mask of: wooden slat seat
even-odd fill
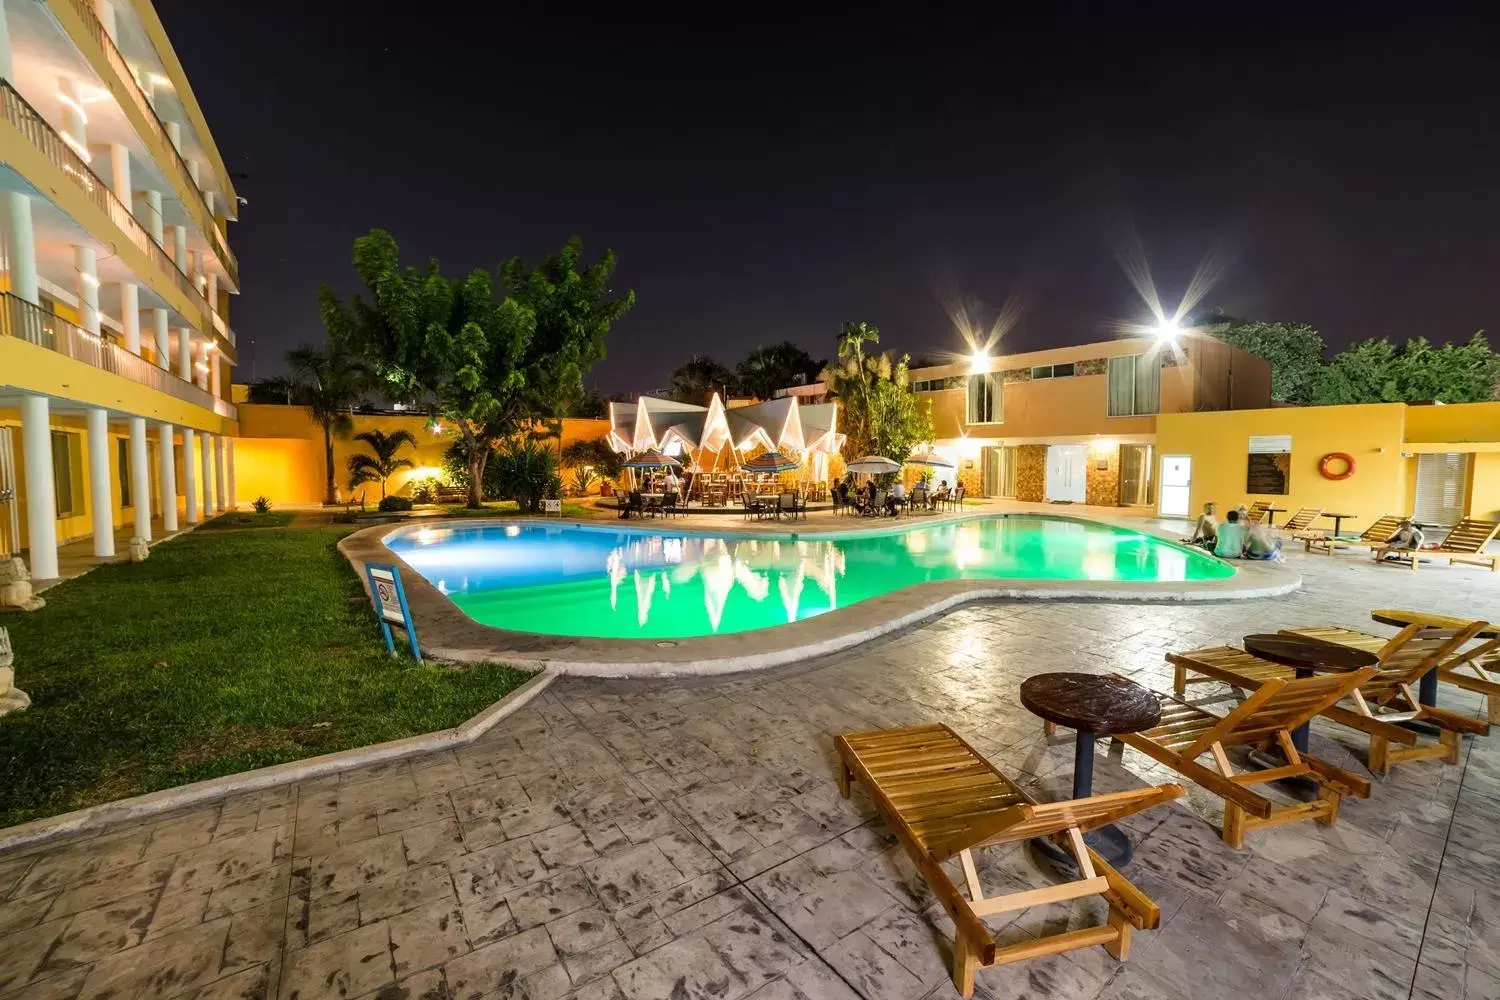
[[[1436,548],[1419,550],[1374,548],[1374,557],[1377,562],[1385,562],[1388,555],[1416,570],[1423,558],[1446,558],[1450,565],[1460,563],[1487,566],[1493,571],[1500,572],[1500,553],[1484,553],[1484,549],[1500,532],[1500,522],[1481,519],[1465,518],[1456,525]]]
[[[946,725],[933,724],[897,729],[841,734],[836,741],[840,756],[839,788],[846,798],[855,782],[862,786],[956,924],[952,979],[963,996],[972,996],[976,969],[1100,944],[1120,961],[1127,958],[1132,930],[1155,928],[1161,916],[1155,904],[1084,844],[1082,833],[1184,794],[1176,784],[1044,804],[1038,803]],[[1080,878],[1068,883],[992,897],[984,896],[971,850],[1039,837],[1048,837],[1068,847],[1078,864]],[[981,920],[983,916],[1092,896],[1103,896],[1109,904],[1108,923],[1000,947]],[[961,861],[968,897],[951,881],[941,863],[956,855]]]
[[[1372,650],[1379,660],[1378,673],[1351,693],[1353,709],[1333,706],[1323,714],[1370,735],[1369,767],[1377,773],[1387,773],[1391,765],[1400,761],[1439,758],[1450,764],[1458,764],[1462,735],[1489,735],[1489,723],[1420,703],[1414,689],[1424,674],[1436,668],[1442,681],[1444,668],[1454,671],[1468,659],[1500,644],[1500,640],[1492,640],[1475,650],[1465,651],[1464,646],[1489,625],[1480,619],[1458,628],[1435,628],[1413,623],[1388,640],[1353,630],[1327,626],[1282,630],[1285,634],[1306,636]],[[1421,722],[1438,729],[1438,743],[1417,741],[1406,723]],[[1404,745],[1392,748],[1392,729],[1406,735],[1393,741]]]
[[[1167,653],[1166,660],[1174,667],[1174,692],[1179,696],[1184,694],[1188,685],[1217,682],[1236,687],[1244,687],[1246,682],[1258,683],[1274,679],[1288,680],[1295,678],[1294,670],[1258,657],[1240,648],[1226,645],[1179,653]]]
[[[1329,826],[1335,822],[1343,795],[1369,796],[1369,782],[1305,752],[1298,752],[1290,733],[1331,706],[1378,672],[1373,666],[1358,671],[1299,679],[1270,678],[1252,686],[1245,700],[1222,717],[1166,693],[1159,694],[1162,704],[1161,722],[1151,730],[1115,737],[1208,788],[1225,800],[1222,837],[1231,847],[1241,848],[1246,831],[1310,819]],[[1316,784],[1319,793],[1314,801],[1281,807],[1246,786],[1289,778],[1303,778]],[[1280,751],[1288,762],[1283,766],[1238,773],[1226,753],[1235,746]],[[1197,763],[1197,757],[1210,753],[1213,767]]]
[[[1281,530],[1289,534],[1293,534],[1308,529],[1323,512],[1323,507],[1301,507],[1281,526]]]
[[[1298,538],[1304,542],[1304,550],[1310,553],[1321,552],[1332,556],[1336,550],[1357,547],[1367,547],[1373,549],[1381,546],[1400,529],[1402,518],[1395,514],[1384,514],[1361,533],[1357,539],[1340,540],[1328,535],[1309,531],[1298,534]]]
[[[1265,520],[1271,504],[1265,501],[1256,501],[1248,508],[1247,515],[1247,519],[1250,524],[1259,524]]]

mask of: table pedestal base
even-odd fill
[[[1133,844],[1125,831],[1114,825],[1109,825],[1084,834],[1084,842],[1114,868],[1128,863],[1133,856]],[[1073,872],[1077,871],[1077,863],[1072,853],[1056,844],[1050,838],[1034,838],[1029,843],[1037,854],[1058,868]]]

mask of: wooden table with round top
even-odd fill
[[[1299,679],[1310,677],[1317,673],[1346,673],[1376,665],[1379,659],[1372,653],[1353,647],[1302,636],[1268,633],[1247,635],[1243,639],[1244,649],[1253,655],[1293,669],[1295,676]],[[1307,752],[1311,722],[1302,725],[1291,734],[1293,744],[1299,752]]]
[[[1020,687],[1021,702],[1028,710],[1050,723],[1075,729],[1076,733],[1072,798],[1085,798],[1092,795],[1095,737],[1137,732],[1157,726],[1162,710],[1157,696],[1144,687],[1123,677],[1072,672],[1051,672],[1030,676]],[[1085,834],[1085,842],[1113,866],[1128,863],[1134,850],[1126,832],[1111,824]],[[1031,841],[1036,850],[1063,868],[1077,866],[1073,856],[1044,837]]]
[[[1415,624],[1425,627],[1447,629],[1460,629],[1469,625],[1474,620],[1441,614],[1401,609],[1376,609],[1371,612],[1372,621],[1400,628]],[[1436,707],[1439,677],[1438,670],[1434,669],[1423,675],[1418,684],[1418,699],[1421,704]],[[1500,625],[1491,625],[1477,632],[1474,638],[1486,640],[1500,637]]]
[[[1334,526],[1332,538],[1336,540],[1339,536],[1342,520],[1359,516],[1355,514],[1344,513],[1324,512],[1321,516],[1325,518],[1331,518],[1334,522]]]

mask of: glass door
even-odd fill
[[[1152,505],[1155,500],[1155,485],[1152,475],[1152,455],[1154,448],[1150,445],[1124,444],[1121,448],[1121,468],[1120,501],[1123,505]]]

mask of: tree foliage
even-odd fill
[[[789,340],[754,348],[735,368],[734,379],[736,394],[753,397],[764,400],[773,398],[777,390],[791,386],[813,383],[827,364],[827,360],[814,360],[807,352]]]
[[[401,265],[397,242],[385,230],[375,229],[354,241],[353,262],[368,297],[356,294],[346,306],[326,287],[320,290],[320,310],[331,335],[356,345],[374,361],[382,392],[393,400],[426,407],[452,426],[468,463],[469,506],[481,507],[485,468],[495,442],[560,416],[582,392],[582,374],[603,355],[603,339],[611,323],[634,302],[631,292],[611,303],[602,300],[615,258],[608,252],[598,265],[578,270],[581,248],[576,239],[532,269],[516,258],[500,267],[501,282],[512,293],[497,299],[491,275],[479,268],[460,280],[445,279],[435,259],[422,268]]]
[[[382,500],[386,495],[386,481],[398,469],[415,467],[410,459],[397,456],[400,449],[408,445],[415,447],[417,443],[413,435],[402,428],[388,434],[377,429],[356,434],[354,438],[368,445],[373,453],[360,453],[350,456],[347,461],[347,467],[350,474],[349,487],[351,491],[365,483],[378,482]]]
[[[333,436],[347,436],[352,428],[350,413],[370,389],[373,372],[365,359],[352,349],[347,339],[335,335],[330,328],[330,336],[322,347],[300,347],[287,352],[287,360],[292,372],[290,383],[292,401],[309,409],[312,418],[322,430],[325,450],[325,504],[335,504],[337,491],[333,458]]]
[[[502,498],[515,500],[521,513],[539,513],[543,498],[556,498],[559,494],[560,485],[558,452],[544,442],[527,435],[515,435],[503,441],[491,459],[495,467],[494,479]]]
[[[668,397],[679,402],[707,406],[714,393],[726,394],[734,391],[735,376],[731,370],[707,355],[695,353],[684,363],[673,370],[669,376]]]
[[[1382,338],[1356,342],[1325,365],[1316,379],[1312,402],[1322,405],[1376,402],[1414,402],[1437,401],[1449,403],[1486,401],[1495,398],[1500,381],[1500,357],[1491,348],[1481,331],[1462,344],[1437,347],[1420,337],[1399,347]]]
[[[1311,401],[1323,361],[1324,345],[1321,334],[1308,324],[1232,320],[1203,328],[1214,337],[1266,360],[1271,368],[1271,400],[1301,404]]]
[[[904,463],[918,443],[932,440],[934,433],[929,403],[916,397],[908,388],[908,358],[904,355],[896,362],[886,353],[866,353],[865,345],[879,343],[879,329],[862,322],[845,324],[838,341],[837,359],[820,375],[841,403],[840,428],[847,437],[844,453],[852,458],[874,453]]]
[[[299,387],[295,379],[290,376],[272,376],[254,380],[247,385],[247,402],[254,404],[289,405],[296,405]]]

